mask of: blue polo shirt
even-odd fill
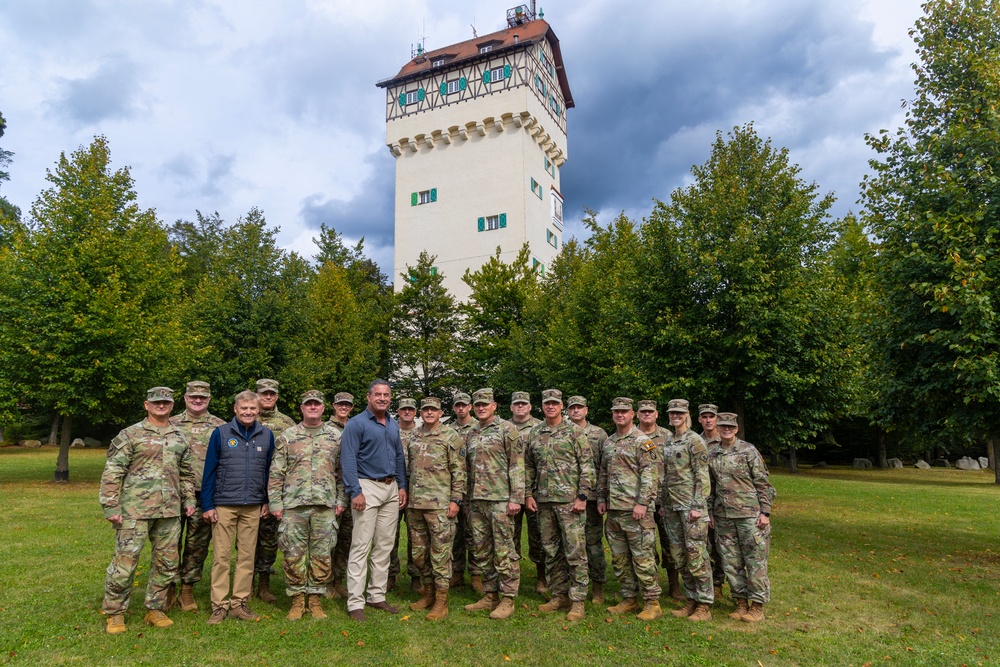
[[[384,425],[378,421],[369,407],[363,412],[349,419],[341,436],[341,464],[343,479],[348,497],[353,498],[362,493],[358,478],[377,479],[395,476],[399,489],[407,489],[405,463],[398,425],[387,413]]]

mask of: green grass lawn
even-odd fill
[[[350,623],[342,601],[324,601],[330,617],[323,621],[285,621],[289,600],[281,595],[276,606],[254,601],[253,608],[264,616],[258,624],[229,621],[214,627],[207,626],[208,575],[195,589],[202,612],[171,612],[175,625],[163,631],[141,626],[148,546],[141,564],[126,635],[106,637],[100,612],[104,573],[113,551],[113,529],[103,520],[96,494],[104,459],[103,451],[72,450],[70,484],[51,484],[56,450],[0,449],[0,501],[6,510],[0,532],[0,663],[42,665],[449,665],[762,665],[984,665],[998,663],[1000,620],[997,579],[1000,574],[1000,489],[992,484],[992,471],[969,472],[952,469],[867,471],[833,468],[771,475],[777,489],[771,558],[772,603],[766,607],[768,620],[756,626],[729,620],[730,600],[713,606],[714,621],[696,624],[670,617],[649,624],[610,615],[588,603],[586,620],[568,625],[560,615],[537,615],[534,566],[525,558],[517,613],[511,621],[496,622],[460,609],[476,598],[467,587],[452,593],[450,617],[434,625],[423,620],[423,612],[393,616],[373,611],[364,625]],[[410,602],[417,595],[397,593],[388,598],[395,603]],[[664,599],[665,610],[678,606]]]

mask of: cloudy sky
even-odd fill
[[[473,24],[480,35],[502,28],[506,9],[516,2],[419,0],[141,0],[9,0],[0,4],[0,109],[9,124],[0,146],[16,154],[0,193],[27,213],[61,151],[70,152],[100,133],[108,137],[115,167],[130,165],[142,206],[155,208],[164,223],[215,211],[231,222],[255,205],[281,230],[281,244],[311,257],[318,225],[326,221],[353,241],[364,235],[369,254],[391,272],[393,160],[385,146],[384,93],[374,82],[396,74],[422,36],[429,50],[471,38]],[[870,156],[863,134],[902,124],[901,100],[912,96],[914,48],[907,32],[921,12],[919,0],[552,0],[539,3],[559,39],[576,107],[568,111],[569,160],[561,172],[569,235],[580,235],[583,209],[597,210],[604,221],[621,211],[640,218],[689,178],[690,166],[706,161],[715,132],[753,121],[759,133],[786,147],[806,179],[837,195],[836,215],[857,209],[858,186]]]

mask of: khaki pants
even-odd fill
[[[347,573],[347,586],[349,595],[347,603],[348,611],[362,609],[366,601],[366,578],[368,579],[367,592],[367,601],[374,603],[385,601],[390,555],[393,548],[399,517],[399,506],[398,487],[395,480],[388,484],[360,478],[359,483],[366,502],[365,511],[351,510],[354,524]]]
[[[216,506],[218,518],[212,529],[213,549],[213,558],[211,582],[211,601],[213,609],[220,607],[229,607],[229,576],[232,545],[235,537],[237,548],[237,561],[235,573],[233,577],[232,600],[247,600],[251,597],[254,569],[254,561],[261,507],[259,504],[246,506]]]

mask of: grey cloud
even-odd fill
[[[56,113],[81,125],[93,125],[109,119],[133,117],[138,108],[137,101],[140,89],[136,67],[132,61],[123,56],[115,56],[104,61],[91,76],[77,79],[61,79],[60,84],[60,93],[51,105]]]
[[[234,168],[237,159],[234,153],[216,153],[201,158],[185,153],[178,154],[165,161],[158,170],[160,176],[173,181],[178,184],[181,195],[205,198],[225,199],[232,191],[234,184]]]

